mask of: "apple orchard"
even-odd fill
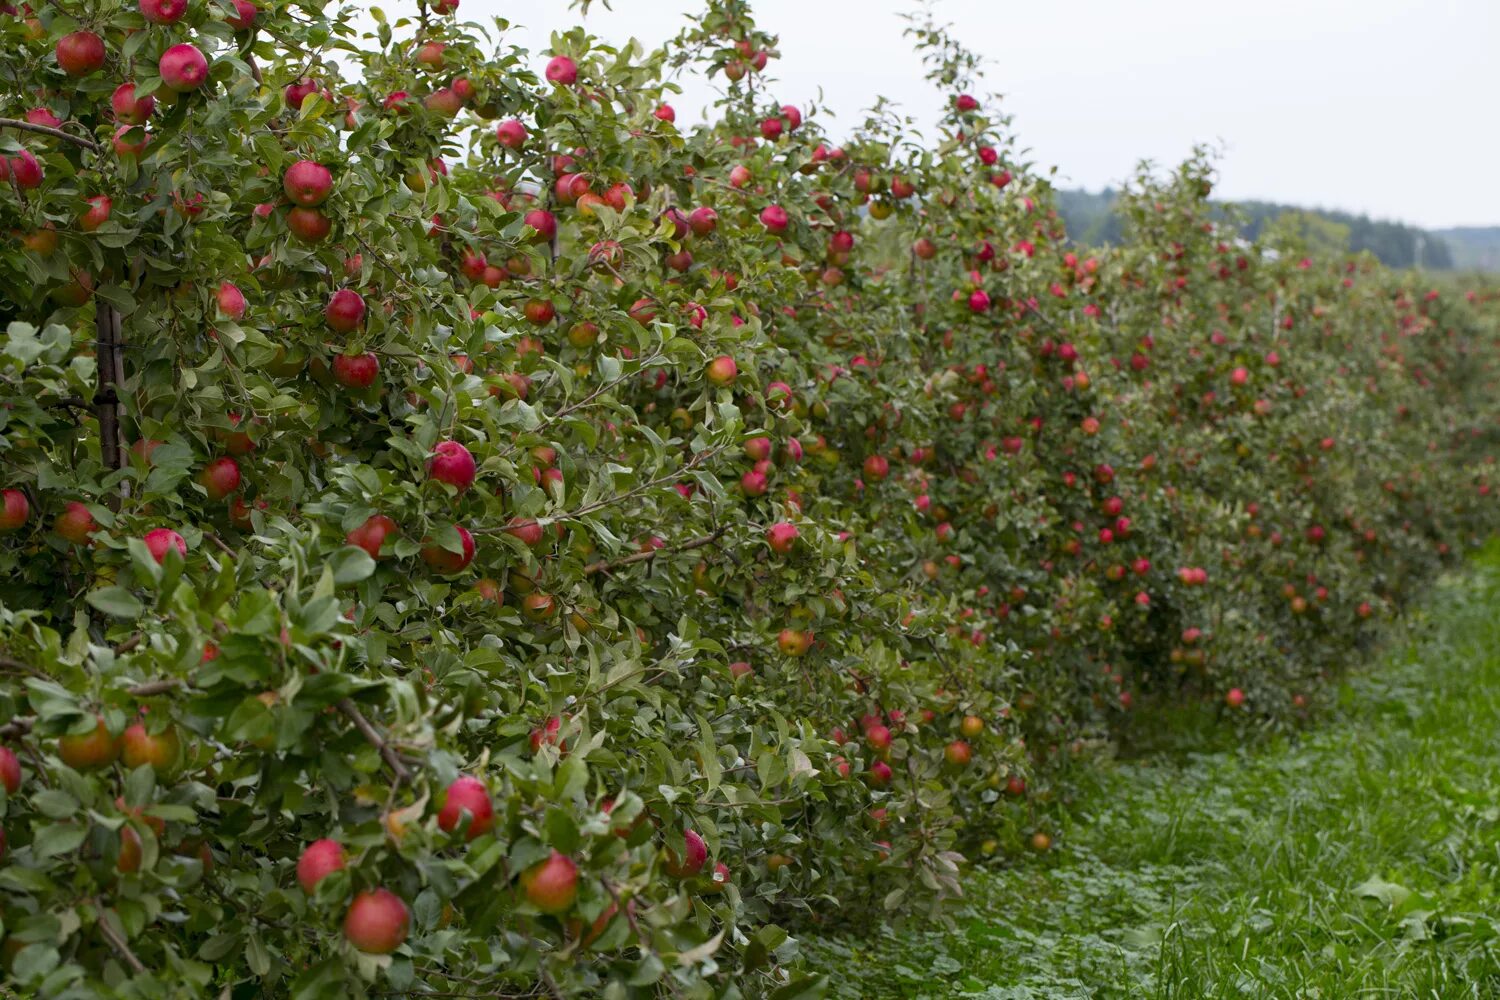
[[[34,0],[1,4],[0,227],[0,827],[0,956],[10,988],[40,997],[817,996],[822,985],[797,967],[793,933],[929,910],[960,894],[967,864],[1048,845],[1061,775],[1147,713],[1188,706],[1243,728],[1294,724],[1435,574],[1493,528],[1496,331],[1492,293],[1418,287],[1373,263],[1239,241],[1209,201],[1213,168],[1202,156],[1131,185],[1127,241],[1098,251],[1067,244],[1046,178],[1028,166],[972,55],[948,30],[918,17],[909,27],[945,112],[925,139],[884,106],[839,135],[775,94],[776,41],[741,0],[715,0],[663,49],[609,48],[577,28],[527,52],[443,0],[361,37],[341,10],[301,0]],[[706,72],[724,93],[706,125],[678,126],[673,77]]]

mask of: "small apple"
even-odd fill
[[[792,550],[798,537],[798,531],[795,525],[788,522],[778,522],[770,527],[767,532],[768,543],[773,550],[779,554],[787,554]]]
[[[246,300],[240,289],[234,284],[226,280],[221,283],[216,293],[216,304],[220,314],[231,320],[238,321],[243,318],[247,310]]]
[[[332,374],[335,381],[344,387],[359,390],[367,389],[374,385],[379,376],[380,366],[378,357],[372,351],[355,354],[339,354],[334,357],[331,367]]]
[[[30,511],[30,505],[25,493],[16,489],[7,489],[0,492],[0,534],[16,531],[27,521]]]
[[[85,545],[89,543],[92,533],[97,527],[92,515],[83,503],[76,501],[67,502],[63,513],[58,516],[54,523],[54,530],[56,534],[75,545]]]
[[[522,149],[528,137],[528,132],[524,124],[519,119],[509,119],[500,123],[496,127],[496,136],[499,143],[502,147],[514,151]]]
[[[203,469],[198,478],[198,482],[204,487],[210,500],[218,501],[223,500],[239,488],[241,481],[241,472],[237,462],[231,457],[225,456],[214,460]]]
[[[102,716],[97,716],[95,728],[84,734],[66,734],[58,739],[57,754],[64,763],[77,770],[100,768],[110,765],[120,756],[120,740],[111,734]]]
[[[693,878],[701,872],[707,861],[707,846],[702,837],[690,828],[684,832],[684,854],[681,858],[669,846],[664,850],[663,868],[670,876],[680,879]]]
[[[560,55],[552,58],[547,64],[544,71],[545,77],[549,82],[561,86],[570,86],[576,82],[578,73],[577,66],[573,59]]]
[[[454,553],[429,539],[424,539],[424,546],[420,553],[422,560],[436,572],[446,575],[458,574],[471,563],[475,554],[475,544],[471,533],[463,526],[455,526],[460,538],[462,553]]]
[[[292,234],[302,241],[308,243],[315,243],[326,239],[331,232],[332,224],[330,219],[317,209],[299,206],[290,210],[287,215],[287,225]]]
[[[181,741],[176,729],[170,726],[156,734],[149,733],[143,723],[135,723],[126,729],[121,738],[121,759],[126,767],[132,769],[148,764],[158,773],[169,771],[177,765],[181,754]]]
[[[725,355],[713,359],[706,368],[706,376],[709,382],[716,386],[727,387],[735,381],[738,373],[737,364],[732,357]]]

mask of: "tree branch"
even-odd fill
[[[0,118],[0,128],[11,128],[23,131],[27,131],[65,140],[95,152],[99,151],[100,147],[96,142],[89,138],[64,131],[60,129],[16,119]]]
[[[696,537],[676,546],[647,550],[614,560],[602,560],[587,565],[584,570],[585,574],[605,573],[637,563],[651,560],[660,555],[670,555],[693,550],[710,545],[726,533],[728,526],[723,526],[708,534]]]
[[[351,699],[346,697],[336,704],[340,712],[350,719],[368,742],[378,750],[381,756],[399,781],[407,781],[410,777],[410,773],[396,752],[367,719]]]
[[[118,933],[108,919],[110,911],[101,907],[98,925],[101,934],[120,958],[137,974],[146,973],[146,968],[133,953],[124,937]]]

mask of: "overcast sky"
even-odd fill
[[[1223,144],[1219,195],[1351,210],[1428,226],[1500,224],[1500,0],[980,0],[941,0],[938,14],[989,61],[987,87],[1002,93],[1020,139],[1041,166],[1057,165],[1062,183],[1094,190],[1127,177],[1139,159],[1175,164],[1198,142]],[[898,101],[904,112],[930,123],[938,97],[926,83],[897,14],[917,7],[914,0],[758,0],[752,5],[760,28],[780,35],[782,58],[769,66],[780,101],[803,103],[819,94],[837,114],[830,131],[854,126],[877,93]],[[651,46],[676,33],[701,0],[613,0],[610,12],[597,1],[584,26],[612,43],[634,36]],[[461,0],[464,20],[503,16],[528,29],[515,34],[534,50],[545,47],[548,33],[580,22],[565,0]],[[676,101],[680,120],[697,117],[713,92],[700,82]],[[415,9],[412,0],[386,0],[390,14]]]

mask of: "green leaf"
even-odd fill
[[[122,618],[138,618],[146,608],[129,590],[119,586],[109,586],[89,592],[85,598],[89,605],[106,614]]]
[[[333,572],[334,583],[341,586],[353,584],[364,580],[373,575],[377,562],[363,549],[356,546],[346,546],[333,553],[329,561]]]

